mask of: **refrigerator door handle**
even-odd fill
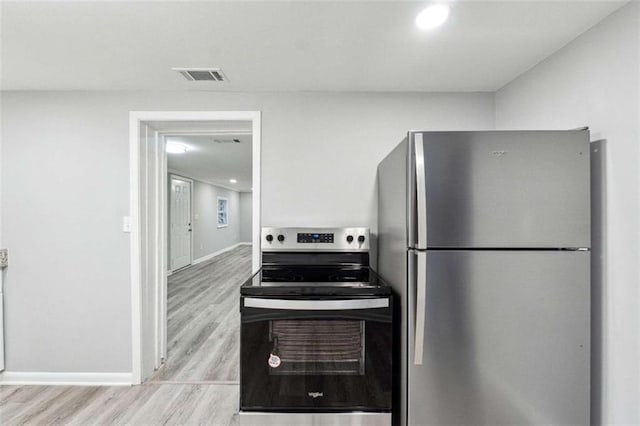
[[[427,210],[426,187],[426,179],[423,137],[422,133],[416,133],[414,140],[415,170],[416,188],[416,214],[417,234],[416,249],[427,249]]]
[[[414,252],[417,258],[416,271],[416,311],[415,315],[414,362],[415,365],[423,365],[424,338],[426,323],[426,301],[427,279],[427,252],[422,252]]]

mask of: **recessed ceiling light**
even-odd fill
[[[237,183],[237,180],[235,179],[229,179],[229,182],[233,184]]]
[[[428,7],[421,11],[416,18],[415,23],[417,27],[423,30],[427,30],[435,28],[441,25],[448,19],[449,13],[449,6],[442,4],[435,4]]]
[[[167,153],[176,154],[181,154],[186,152],[187,150],[187,146],[179,143],[173,142],[167,142],[166,147],[166,151]]]

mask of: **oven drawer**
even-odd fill
[[[276,413],[254,412],[243,412],[239,412],[240,426],[390,426],[392,421],[390,413],[353,412],[351,413]]]
[[[391,409],[392,370],[392,298],[388,297],[334,298],[314,299],[243,297],[241,304],[241,409],[247,411],[387,411]]]

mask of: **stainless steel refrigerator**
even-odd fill
[[[590,365],[590,155],[588,130],[553,131],[411,132],[378,166],[378,270],[399,296],[397,354],[399,396],[394,407],[394,423],[405,425],[589,425]]]

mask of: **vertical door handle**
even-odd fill
[[[414,252],[417,257],[416,272],[416,302],[415,323],[414,354],[414,365],[422,365],[423,361],[424,343],[424,338],[426,323],[426,301],[427,279],[427,252]]]
[[[426,187],[426,177],[424,151],[423,137],[422,133],[416,133],[414,139],[415,168],[416,188],[416,214],[417,234],[416,249],[427,249],[427,210]]]

